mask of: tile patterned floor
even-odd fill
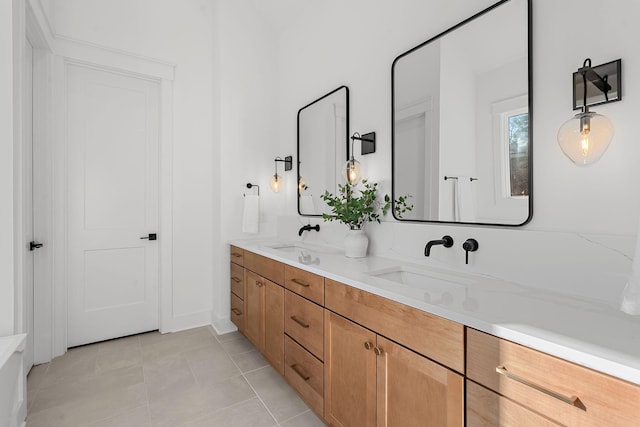
[[[144,426],[180,426],[315,427],[324,425],[268,363],[249,341],[237,332],[218,336],[211,327],[204,327],[172,334],[149,333],[72,349],[50,363],[34,367],[28,377],[28,427],[85,426],[139,427]]]

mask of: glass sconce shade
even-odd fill
[[[361,177],[361,168],[360,163],[352,157],[347,161],[343,167],[342,175],[350,185],[356,185],[359,181]]]
[[[300,194],[304,193],[308,187],[307,188],[306,182],[302,176],[299,177],[298,186],[298,190]]]
[[[283,178],[276,173],[271,179],[270,182],[270,187],[273,192],[278,193],[283,184]]]
[[[576,115],[562,125],[558,132],[557,139],[562,150],[576,165],[586,165],[597,161],[604,153],[610,144],[613,136],[613,126],[610,120],[604,116],[593,112],[587,111]]]

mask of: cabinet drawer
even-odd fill
[[[528,427],[559,427],[560,425],[553,422],[494,392],[472,382],[467,380],[467,396],[466,400],[467,404],[466,413],[467,427],[509,427],[513,426]]]
[[[232,263],[231,262],[230,275],[230,284],[231,292],[241,299],[244,299],[244,269],[242,266]]]
[[[230,245],[230,258],[231,262],[235,263],[242,266],[243,265],[244,257],[244,250],[232,245]]]
[[[290,290],[302,296],[311,300],[320,305],[324,305],[324,277],[287,265],[285,267],[285,287]]]
[[[514,343],[468,328],[467,333],[467,377],[528,408],[564,425],[595,426],[622,426],[637,425],[640,418],[640,387]]]
[[[324,364],[290,338],[285,335],[285,377],[289,383],[302,397],[318,415],[323,416],[324,398]]]
[[[321,360],[323,360],[324,350],[324,321],[323,308],[307,300],[288,290],[285,290],[285,332]]]
[[[261,276],[266,278],[280,285],[284,285],[284,264],[279,262],[245,250],[244,255],[244,266],[245,268],[254,272]]]
[[[464,329],[462,325],[405,305],[352,287],[329,279],[325,279],[325,306],[329,309],[350,319],[384,336],[391,338],[395,341],[460,373],[464,373]]]
[[[230,315],[231,320],[237,327],[240,332],[244,332],[244,318],[245,320],[244,311],[244,303],[239,297],[232,293],[231,296],[231,317]]]

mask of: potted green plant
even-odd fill
[[[357,258],[366,256],[368,245],[368,238],[363,229],[366,223],[374,221],[380,223],[380,217],[386,215],[391,206],[391,198],[386,194],[381,201],[377,199],[377,183],[371,183],[363,178],[361,190],[348,184],[338,185],[339,193],[335,195],[327,191],[320,197],[327,203],[332,213],[322,215],[324,221],[337,221],[349,226],[349,231],[345,239],[345,256]],[[408,196],[402,196],[395,200],[394,209],[397,217],[402,217],[403,212],[412,211],[413,205],[407,205]]]

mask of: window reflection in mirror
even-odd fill
[[[392,185],[394,197],[400,194],[413,194],[414,210],[399,220],[467,223],[501,225],[521,225],[529,221],[532,212],[530,138],[531,105],[530,92],[530,0],[504,0],[481,12],[396,58],[392,67]]]
[[[298,214],[305,216],[320,216],[324,213],[330,213],[330,209],[320,197],[326,190],[335,194],[338,190],[337,185],[342,181],[341,168],[347,159],[349,124],[349,92],[347,86],[342,86],[301,108],[298,113]]]

